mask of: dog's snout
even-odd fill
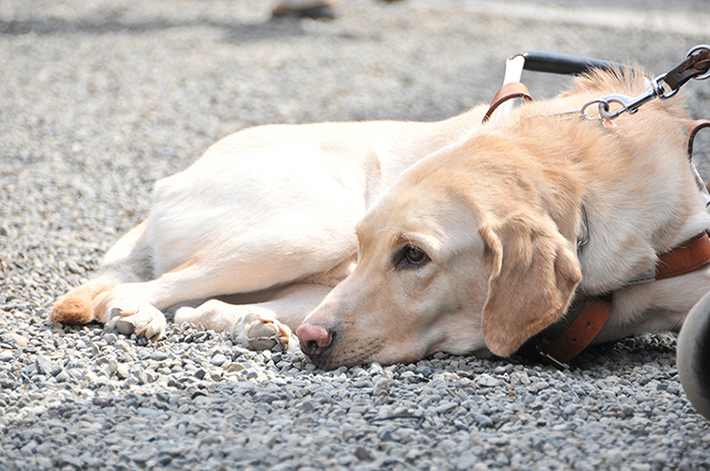
[[[321,325],[307,323],[303,323],[296,331],[296,334],[300,341],[300,347],[304,354],[305,354],[313,360],[321,356],[323,351],[331,345],[334,335],[332,331]]]

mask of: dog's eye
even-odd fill
[[[412,264],[417,265],[421,264],[425,262],[427,257],[425,253],[421,250],[415,247],[409,247],[406,248],[405,256],[407,260],[407,262]]]
[[[412,246],[405,246],[402,251],[397,264],[397,268],[401,268],[414,267],[421,266],[427,263],[430,259],[426,253],[422,250],[416,247]]]

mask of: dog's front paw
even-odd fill
[[[115,319],[115,328],[124,335],[130,335],[134,333],[138,336],[142,335],[151,340],[159,340],[165,337],[167,324],[166,319],[163,313],[147,303],[134,312],[125,312],[120,310],[120,308],[113,308],[119,311],[113,318]]]
[[[273,316],[263,313],[259,314],[251,313],[246,315],[236,327],[233,336],[239,341],[252,350],[271,350],[284,351],[288,350],[291,336],[291,331],[289,327],[281,323]]]
[[[109,328],[113,328],[125,335],[130,335],[134,333],[138,336],[142,335],[151,340],[158,340],[165,337],[167,325],[166,319],[163,313],[147,302],[132,302],[108,294],[98,297],[98,319]]]
[[[165,337],[167,322],[163,313],[131,290],[123,287],[128,285],[122,285],[112,290],[102,293],[94,301],[95,310],[98,320],[110,328],[114,328],[119,332],[125,335],[137,334],[151,340],[159,340]]]

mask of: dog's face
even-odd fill
[[[383,197],[358,227],[360,250],[358,266],[348,278],[338,285],[297,331],[304,351],[315,363],[325,368],[376,361],[384,364],[415,361],[433,352],[465,353],[485,349],[503,357],[512,354],[529,338],[559,318],[564,312],[581,277],[573,243],[561,234],[557,225],[539,204],[513,184],[500,185],[501,175],[487,175],[484,168],[467,167],[467,162],[475,162],[478,167],[483,159],[464,159],[471,149],[454,149],[447,155],[426,159],[406,173]]]

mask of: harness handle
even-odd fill
[[[519,56],[524,58],[524,69],[531,71],[567,75],[580,75],[588,72],[593,69],[611,70],[617,68],[623,68],[623,65],[617,63],[596,59],[564,54],[552,53],[536,51],[525,51],[509,58],[512,59]]]

